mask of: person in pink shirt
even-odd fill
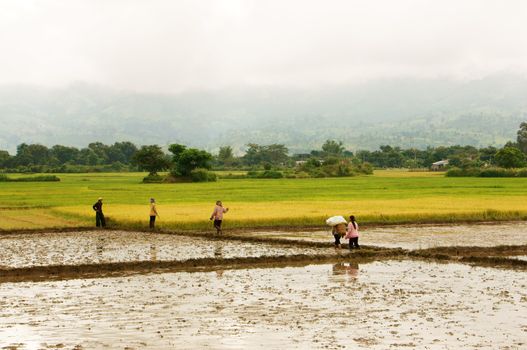
[[[353,215],[352,214],[349,218],[350,220],[348,224],[347,230],[345,238],[350,240],[349,241],[349,248],[350,250],[354,248],[359,249],[360,249],[358,242],[359,236],[359,227]]]
[[[214,220],[214,226],[217,230],[217,234],[222,234],[222,229],[221,227],[224,213],[228,212],[229,208],[224,208],[221,201],[217,201],[213,212],[211,215],[210,220]]]

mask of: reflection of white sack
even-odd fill
[[[347,224],[346,220],[341,216],[335,216],[331,217],[326,220],[326,224],[329,226],[335,226],[339,224]]]

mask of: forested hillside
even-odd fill
[[[302,152],[317,148],[327,139],[341,139],[348,150],[375,149],[384,143],[394,146],[423,148],[429,146],[458,144],[480,146],[492,145],[499,146],[514,138],[520,122],[527,119],[527,78],[500,75],[469,82],[460,82],[444,80],[386,80],[357,85],[311,89],[259,88],[188,92],[175,95],[142,94],[108,89],[80,84],[61,89],[5,86],[0,89],[0,149],[15,150],[17,145],[23,143],[61,144],[80,147],[96,140],[107,143],[129,140],[137,144],[166,144],[178,142],[215,151],[220,145],[232,145],[236,153],[241,152],[249,142],[264,144],[283,143],[293,152]]]

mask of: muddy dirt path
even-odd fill
[[[8,234],[0,236],[0,282],[31,281],[119,276],[152,272],[196,271],[210,269],[286,266],[294,264],[331,263],[346,261],[361,262],[365,260],[408,259],[419,259],[463,262],[477,265],[523,269],[527,269],[527,261],[520,259],[507,259],[513,256],[524,256],[527,252],[527,245],[486,247],[450,246],[411,250],[407,249],[365,246],[360,250],[333,250],[331,242],[315,240],[298,232],[293,240],[271,234],[258,236],[254,234],[209,237],[141,232],[113,231],[104,231],[61,232]]]

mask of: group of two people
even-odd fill
[[[217,234],[222,234],[222,229],[223,215],[229,211],[229,208],[224,208],[221,201],[217,201],[214,209],[209,219],[214,222],[214,226],[217,231]],[[105,217],[102,210],[103,202],[102,204],[103,198],[99,197],[96,203],[92,207],[96,214],[96,227],[106,227],[106,222]],[[149,225],[150,229],[154,229],[156,217],[159,217],[159,214],[157,210],[155,198],[150,198],[150,216]]]
[[[351,215],[349,217],[349,222],[346,228],[346,224],[342,223],[333,226],[332,233],[334,237],[335,241],[335,248],[340,250],[341,246],[340,239],[343,237],[349,240],[349,249],[361,249],[358,242],[359,236],[359,227],[356,221],[355,216]]]

